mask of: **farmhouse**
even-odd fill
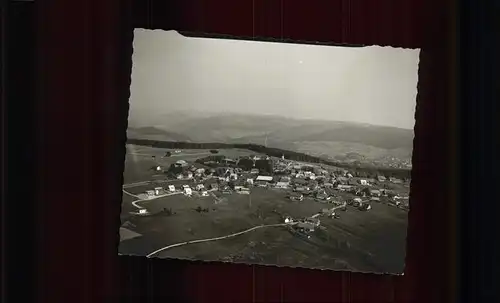
[[[352,201],[352,205],[355,207],[359,207],[362,203],[362,199],[360,198],[354,198]]]
[[[197,186],[196,184],[196,190],[198,191],[200,191],[206,188],[204,186],[203,184],[198,184]]]
[[[176,161],[174,165],[177,167],[183,167],[183,168],[188,166],[188,163],[184,160],[179,160],[177,161]]]
[[[312,217],[304,219],[306,220],[304,221],[312,224],[317,227],[318,226],[320,226],[320,218],[319,220],[318,215],[315,215]]]
[[[184,188],[184,194],[189,196],[192,195],[192,191],[191,188],[187,187],[189,188]]]
[[[271,182],[273,181],[273,177],[271,176],[264,176],[260,175],[254,180],[256,181]]]
[[[168,188],[170,192],[175,192],[175,186],[173,185],[169,185]]]
[[[289,187],[289,182],[277,182],[275,187],[277,188],[286,189]]]
[[[159,195],[163,194],[163,188],[161,187],[156,187],[154,188],[155,194],[155,195]]]
[[[359,180],[359,184],[362,185],[366,185],[364,186],[368,185],[368,181],[364,179],[360,179],[362,180]]]
[[[232,159],[226,158],[223,161],[222,159],[222,163],[229,165],[236,165],[237,163],[237,161]]]
[[[292,192],[289,196],[290,200],[295,201],[303,201],[303,195],[299,193]]]
[[[315,228],[315,225],[313,223],[304,221],[299,221],[296,226],[298,226],[296,227],[305,231],[313,232]]]
[[[182,173],[178,175],[177,174],[177,179],[181,180],[185,179],[189,179],[193,178],[193,173],[190,171],[186,171]]]

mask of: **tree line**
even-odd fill
[[[160,148],[173,149],[207,149],[211,150],[222,149],[247,149],[261,154],[265,154],[271,157],[276,157],[281,158],[283,155],[285,159],[289,160],[322,164],[352,170],[355,175],[361,177],[369,177],[374,178],[380,175],[387,177],[393,177],[403,179],[411,179],[411,170],[398,168],[390,168],[370,166],[362,166],[349,164],[331,160],[323,159],[316,156],[308,155],[303,153],[255,144],[239,144],[217,143],[199,143],[171,141],[162,141],[142,139],[128,139],[126,143],[131,144]]]

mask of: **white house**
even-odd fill
[[[173,185],[169,185],[168,188],[170,192],[175,192],[175,186]]]
[[[209,196],[208,192],[206,191],[202,191],[201,194],[203,197]]]
[[[191,188],[184,188],[184,194],[188,196],[192,195],[192,191]]]
[[[359,183],[362,185],[368,185],[368,184],[367,180],[362,179],[358,181],[360,182]]]
[[[190,186],[188,185],[182,185],[182,186],[184,190],[190,188]]]
[[[259,181],[270,182],[274,179],[273,178],[272,176],[258,176],[256,179],[256,181]]]
[[[154,188],[155,194],[155,195],[159,195],[163,193],[163,188],[161,187],[156,187]]]
[[[205,188],[203,184],[199,184],[197,185],[196,186],[196,190],[199,191],[203,190]]]
[[[248,178],[246,181],[247,184],[252,185],[253,185],[254,181],[252,180],[254,179]]]

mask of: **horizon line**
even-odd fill
[[[326,122],[335,123],[335,122],[344,123],[359,124],[367,126],[385,127],[405,130],[409,130],[414,131],[414,126],[413,128],[409,128],[398,126],[386,125],[355,121],[339,120],[329,120],[322,118],[304,118],[292,117],[275,114],[264,114],[246,113],[242,113],[230,111],[215,113],[217,112],[208,112],[192,110],[176,110],[165,114],[186,113],[193,113],[203,115],[210,117],[238,115],[240,116],[263,117],[272,117],[291,120],[300,121],[322,122]],[[133,128],[142,127],[156,127],[159,125],[152,125],[150,124],[146,126],[132,126]],[[130,124],[131,121],[128,121],[129,123],[128,127],[131,127]]]

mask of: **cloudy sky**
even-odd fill
[[[291,44],[184,37],[174,31],[135,29],[130,108],[130,120],[167,113],[176,110],[189,110],[218,113],[227,112],[280,115],[285,117],[359,122],[413,129],[418,77],[419,50],[401,49],[377,46],[356,48]]]

